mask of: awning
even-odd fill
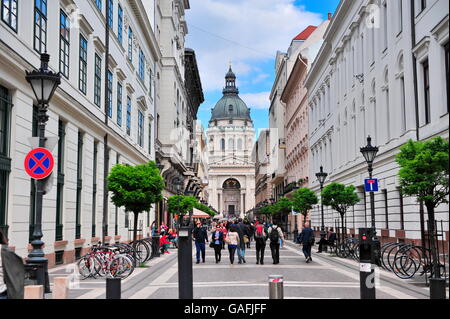
[[[210,218],[210,215],[209,215],[198,209],[194,208],[193,209],[193,213],[192,217],[195,218]],[[187,216],[189,216],[189,214],[184,215]]]

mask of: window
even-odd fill
[[[107,96],[108,100],[107,103],[108,107],[107,112],[109,117],[112,118],[113,97],[112,95],[113,93],[113,74],[109,71],[108,70],[107,81],[108,81],[107,88],[108,89]]]
[[[122,124],[122,95],[123,89],[121,84],[119,83],[118,82],[117,91],[117,123],[121,128]]]
[[[151,69],[150,68],[149,75],[149,94],[151,98],[153,95],[152,88],[153,74]]]
[[[144,81],[145,71],[145,56],[141,48],[139,51],[139,78],[143,81]]]
[[[127,98],[127,107],[126,124],[126,131],[128,135],[131,135],[131,103],[131,99],[128,95]]]
[[[129,27],[128,38],[128,58],[131,63],[133,60],[132,46],[133,38],[133,32],[131,28],[132,27]]]
[[[112,29],[113,27],[113,0],[108,0],[108,8],[107,17],[108,27]]]
[[[94,238],[96,234],[96,209],[97,189],[97,171],[98,151],[98,142],[96,141],[94,142],[93,159],[93,182],[92,203],[92,238]]]
[[[56,210],[56,230],[55,241],[59,241],[63,240],[63,224],[62,222],[63,206],[64,178],[65,178],[64,172],[64,168],[65,152],[64,153],[65,145],[65,124],[61,121],[59,121],[58,130],[58,160],[57,183],[57,187]]]
[[[388,15],[387,0],[383,5],[383,24],[384,22],[383,31],[383,42],[384,40],[383,51],[388,49]]]
[[[402,126],[402,132],[405,132],[406,130],[406,109],[405,90],[405,81],[403,76],[401,77],[400,78],[400,86],[401,104]]]
[[[47,32],[47,0],[35,0],[34,21],[34,48],[38,53],[42,53],[46,52]]]
[[[76,223],[75,239],[81,239],[81,210],[82,202],[81,204],[82,184],[82,168],[83,162],[82,164],[83,156],[83,134],[79,130],[78,134],[78,138],[77,161],[77,178],[76,201]]]
[[[144,143],[144,117],[141,111],[139,109],[138,114],[138,145],[142,147],[143,147]]]
[[[404,209],[403,194],[401,188],[398,188],[399,197],[400,215],[400,229],[403,230],[405,229],[404,224]]]
[[[80,33],[80,40],[79,61],[79,88],[82,93],[86,94],[87,92],[87,41]]]
[[[102,11],[102,0],[95,0],[96,5],[99,10]]]
[[[10,117],[12,104],[9,92],[6,88],[0,86],[0,227],[6,235],[8,229],[7,222],[7,212],[8,184],[9,176],[11,169],[11,160],[9,157],[10,129]]]
[[[2,0],[2,4],[1,11],[2,21],[6,23],[12,29],[17,32],[17,27],[18,5],[18,0]]]
[[[70,36],[70,22],[66,14],[62,11],[60,11],[60,43],[59,68],[61,73],[67,78],[69,77],[69,64]]]
[[[449,52],[450,42],[449,42],[444,46],[445,54],[445,65],[446,79],[446,83],[447,103],[447,112],[450,112],[450,88],[449,84],[450,70],[450,57]]]
[[[221,139],[221,150],[224,151],[225,151],[225,140],[223,139]]]
[[[118,33],[117,33],[119,42],[122,46],[123,38],[123,10],[121,6],[119,4],[118,7]]]
[[[427,59],[422,65],[423,67],[424,93],[424,102],[425,120],[425,124],[429,124],[431,120],[430,107],[430,92],[429,71],[429,63]]]
[[[101,73],[102,61],[98,54],[95,54],[95,67],[94,86],[94,103],[98,106],[100,107],[101,101]]]
[[[148,151],[149,154],[152,154],[152,125],[150,119],[149,122],[149,136],[148,134],[149,138]]]

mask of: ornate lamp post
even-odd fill
[[[38,104],[38,120],[39,142],[39,147],[46,148],[46,143],[45,130],[46,124],[49,118],[47,114],[48,108],[55,91],[61,82],[61,77],[59,73],[55,73],[48,69],[48,64],[51,56],[44,52],[41,56],[41,66],[39,70],[34,70],[31,72],[26,72],[26,81],[30,84]],[[33,249],[28,256],[27,264],[33,265],[38,268],[37,277],[37,284],[45,286],[46,292],[50,292],[48,277],[48,261],[42,248],[45,243],[41,240],[43,236],[42,229],[42,220],[43,198],[45,191],[45,187],[47,179],[42,180],[36,180],[36,214],[33,235],[33,240],[31,243]]]
[[[379,148],[371,145],[371,140],[372,140],[370,136],[368,136],[367,141],[367,145],[364,147],[360,148],[360,150],[364,157],[368,165],[369,178],[372,178],[373,166],[373,162],[379,150]],[[371,225],[374,230],[376,226],[375,223],[375,215],[374,196],[374,192],[370,192],[371,210]]]
[[[316,173],[316,176],[320,184],[320,189],[322,194],[322,192],[324,183],[328,174],[323,171],[323,166],[320,167],[320,172]],[[322,199],[321,197],[321,231],[320,235],[322,239],[325,237],[325,233],[324,216],[324,209]]]

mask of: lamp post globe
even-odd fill
[[[321,165],[320,170],[317,174],[316,172],[316,176],[320,184],[320,188],[321,192],[322,193],[324,183],[328,175],[327,173],[323,171],[323,165],[322,167]],[[322,199],[322,194],[321,195],[321,222],[322,220],[321,226],[321,230],[320,235],[323,240],[325,238],[325,234],[324,215],[324,211]]]
[[[61,82],[61,78],[60,73],[55,73],[48,69],[48,65],[50,60],[50,55],[44,52],[41,56],[41,65],[39,70],[34,70],[26,73],[25,79],[30,85],[37,101],[38,109],[38,129],[39,147],[46,148],[45,130],[46,124],[49,118],[47,112],[49,104],[57,88]],[[36,276],[38,285],[43,285],[46,293],[50,292],[50,286],[48,276],[48,261],[43,250],[44,242],[41,240],[43,236],[42,227],[43,197],[45,193],[45,187],[47,179],[42,180],[35,180],[36,185],[35,204],[36,213],[35,218],[34,230],[32,235],[33,239],[31,243],[32,249],[27,258],[27,264],[37,268]]]

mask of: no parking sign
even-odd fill
[[[52,153],[48,150],[44,148],[35,148],[27,154],[24,163],[24,168],[27,173],[31,178],[39,180],[48,177],[51,173],[54,167],[54,159]]]

